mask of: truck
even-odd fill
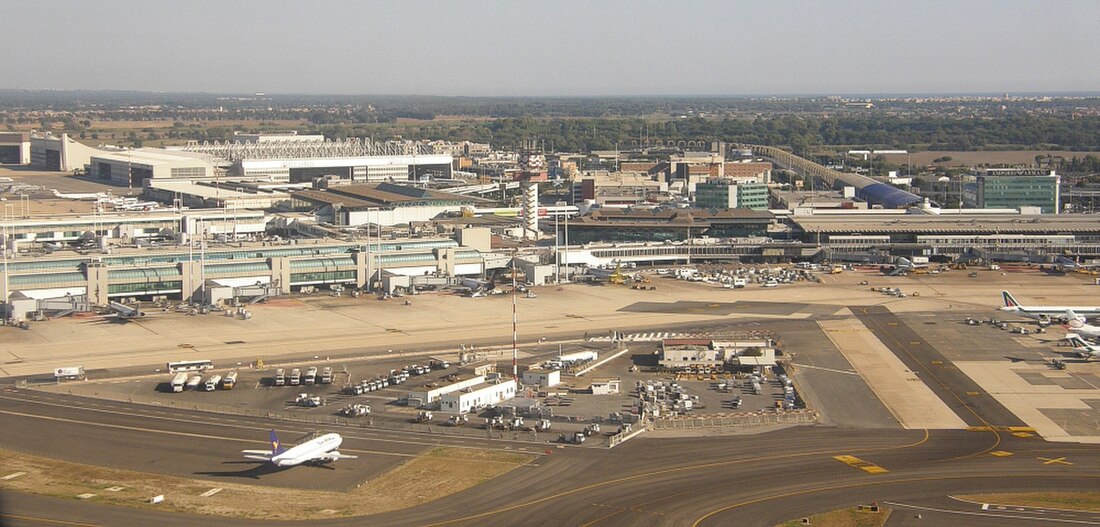
[[[206,380],[205,386],[205,391],[212,391],[216,390],[217,386],[221,382],[222,378],[220,375],[215,375]]]
[[[733,288],[742,288],[746,287],[747,283],[747,279],[743,277],[735,277],[733,280]]]
[[[439,359],[432,359],[429,363],[429,367],[434,370],[444,369],[448,369],[450,367],[450,363],[448,361]]]
[[[324,367],[321,372],[319,382],[322,384],[331,384],[333,379],[333,373],[331,367]]]
[[[202,375],[193,375],[187,380],[186,387],[188,389],[197,389],[202,383]]]
[[[297,368],[292,369],[288,380],[288,384],[292,386],[296,386],[301,384],[301,369]]]
[[[371,410],[369,405],[353,403],[348,405],[341,410],[340,414],[346,417],[362,417],[370,414]]]
[[[580,432],[570,432],[570,433],[559,434],[559,441],[565,443],[569,443],[578,445],[584,443],[587,438],[584,433]]]
[[[274,375],[274,380],[273,385],[279,387],[286,385],[285,370],[282,368],[276,368]]]
[[[171,381],[171,385],[172,391],[176,393],[183,392],[186,383],[188,379],[188,373],[180,372],[175,375]]]
[[[323,405],[323,401],[320,397],[306,393],[299,393],[295,401],[295,405],[306,407],[318,407]]]
[[[308,385],[312,385],[316,383],[318,369],[312,366],[307,369],[303,379],[303,384]]]
[[[230,390],[234,387],[237,381],[238,375],[238,371],[234,371],[227,374],[222,380],[222,385],[223,389]]]
[[[416,422],[421,423],[430,422],[433,418],[432,412],[428,411],[420,411],[416,418]]]

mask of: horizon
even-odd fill
[[[221,94],[264,93],[352,96],[535,97],[741,97],[910,94],[917,95],[1091,93],[1100,85],[1100,72],[1091,66],[1100,49],[1091,21],[1100,19],[1100,3],[1077,0],[1048,4],[1026,0],[956,2],[932,0],[920,4],[842,0],[829,3],[732,3],[704,0],[677,6],[654,1],[589,3],[570,0],[554,3],[488,1],[470,6],[436,1],[414,3],[334,1],[316,5],[285,1],[221,3],[203,0],[180,6],[119,0],[105,0],[92,4],[13,3],[7,7],[11,19],[21,21],[0,34],[0,45],[11,51],[0,57],[0,88],[23,90],[94,90]],[[126,28],[107,35],[101,28]]]

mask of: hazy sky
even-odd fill
[[[1100,91],[1100,1],[970,1],[660,1],[391,1],[115,1],[0,1],[0,88],[355,94],[506,95],[692,95]]]

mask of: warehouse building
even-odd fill
[[[11,132],[0,133],[0,165],[6,164],[13,165],[24,165],[29,164],[31,159],[30,137],[29,133]]]
[[[318,220],[340,226],[357,226],[369,224],[389,226],[428,221],[438,216],[453,213],[461,213],[464,207],[484,206],[493,202],[481,198],[391,183],[372,183],[330,187],[326,190],[307,190],[292,193],[292,210],[305,211],[314,210]]]
[[[775,219],[771,212],[746,209],[727,209],[715,211],[704,209],[675,209],[629,210],[598,209],[570,221],[568,226],[570,243],[650,241],[683,240],[704,237],[719,238],[757,236],[764,236]],[[564,224],[559,226],[559,239],[564,240]]]
[[[454,391],[441,396],[440,401],[440,407],[441,411],[452,413],[465,413],[496,405],[514,398],[516,393],[516,381],[510,379],[502,382],[484,383],[473,386],[466,390]]]
[[[526,385],[536,385],[543,388],[553,387],[561,383],[561,370],[531,368],[522,373],[522,382]]]
[[[210,178],[214,177],[216,168],[214,160],[205,155],[171,151],[160,149],[144,149],[139,149],[100,153],[90,156],[88,165],[89,175],[96,178],[109,180],[112,184],[134,188],[142,188],[147,180],[177,179]]]
[[[411,141],[374,142],[369,139],[352,138],[334,141],[307,135],[285,132],[277,134],[238,134],[233,142],[193,143],[171,149],[175,151],[207,154],[223,160],[230,164],[229,175],[236,178],[285,182],[310,182],[317,178],[327,176],[358,182],[419,181],[425,178],[451,178],[453,157],[447,154],[437,154],[431,146]]]
[[[49,132],[40,134],[32,133],[30,137],[30,145],[31,167],[41,170],[68,172],[85,168],[90,162],[92,156],[118,150],[111,150],[87,146],[72,139],[66,133],[56,136]]]

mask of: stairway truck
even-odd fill
[[[176,374],[173,378],[171,382],[171,386],[172,392],[176,393],[183,392],[189,376],[186,372],[181,372]]]

